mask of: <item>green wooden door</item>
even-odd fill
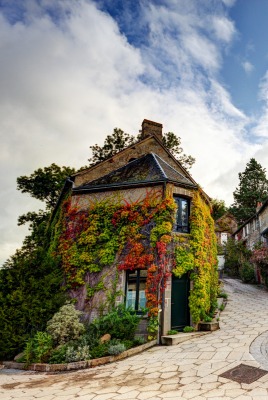
[[[172,282],[171,305],[171,328],[181,331],[184,327],[190,325],[189,301],[188,302],[189,295],[190,283],[189,278],[187,273],[180,278],[172,276]]]

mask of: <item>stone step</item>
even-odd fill
[[[162,345],[166,345],[169,346],[178,344],[193,338],[196,337],[197,337],[211,333],[210,331],[201,331],[203,332],[198,331],[196,332],[192,332],[186,333],[182,332],[174,335],[165,335],[161,337],[161,341]]]

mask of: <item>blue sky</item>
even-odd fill
[[[105,138],[117,126],[131,134],[137,134],[144,118],[163,123],[164,132],[172,131],[180,136],[184,151],[197,159],[191,171],[193,177],[211,197],[225,200],[228,206],[233,202],[232,194],[238,184],[238,173],[243,171],[252,156],[268,170],[268,41],[268,26],[266,20],[268,13],[268,0],[77,0],[0,0],[0,121],[1,143],[0,152],[1,174],[0,215],[0,264],[18,248],[27,231],[27,227],[17,227],[18,216],[31,210],[42,208],[42,204],[16,190],[16,177],[30,174],[36,169],[54,163],[78,168],[86,164],[90,154],[90,146],[96,143],[102,144]]]

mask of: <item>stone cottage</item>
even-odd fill
[[[54,215],[58,232],[58,255],[61,259],[70,296],[76,299],[77,308],[84,311],[90,320],[106,311],[112,306],[120,303],[133,308],[137,313],[147,310],[149,325],[153,321],[160,324],[160,334],[166,334],[169,329],[181,330],[188,325],[198,326],[198,322],[209,313],[215,301],[217,290],[217,259],[216,240],[213,221],[210,214],[210,204],[208,196],[202,191],[186,169],[174,157],[162,143],[162,124],[147,120],[142,123],[141,140],[108,159],[78,173],[67,180]]]

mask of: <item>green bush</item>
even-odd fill
[[[108,344],[106,343],[100,343],[97,345],[90,349],[90,352],[91,356],[93,359],[102,357],[108,354]]]
[[[51,335],[45,332],[37,332],[34,337],[29,339],[26,343],[26,345],[24,351],[24,359],[27,364],[34,363],[38,363],[47,362],[52,351],[53,347],[53,341]]]
[[[195,329],[191,326],[186,326],[183,328],[183,332],[187,333],[195,331],[193,330]]]
[[[73,304],[67,304],[62,306],[58,312],[53,316],[51,320],[48,321],[47,326],[47,332],[51,335],[53,339],[56,344],[63,344],[68,342],[71,340],[75,340],[79,338],[85,331],[84,325],[80,321],[80,317],[83,312],[76,310]]]
[[[108,354],[111,355],[117,355],[121,353],[126,350],[126,348],[124,344],[123,343],[119,343],[117,344],[110,344],[108,348]]]
[[[255,282],[255,278],[254,267],[247,261],[245,261],[242,265],[240,269],[240,273],[242,281],[246,283],[251,283]]]
[[[172,329],[168,331],[167,334],[168,335],[173,335],[178,334],[178,331]]]
[[[67,344],[63,345],[61,345],[57,347],[58,348],[52,350],[50,357],[48,361],[51,364],[61,364],[66,362],[66,358]]]
[[[92,334],[94,334],[99,337],[109,332],[112,338],[123,340],[133,340],[134,338],[135,332],[139,323],[140,319],[135,313],[132,309],[127,308],[126,309],[124,305],[120,305],[109,313],[97,319],[91,323],[88,327],[87,331]]]

